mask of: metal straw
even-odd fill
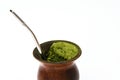
[[[34,38],[37,44],[37,48],[40,54],[42,54],[41,47],[34,33],[33,32],[23,20],[13,11],[11,9],[10,12],[14,14],[21,22],[21,24],[22,22],[24,26],[30,31]]]

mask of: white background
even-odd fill
[[[40,43],[51,40],[60,39],[62,39],[72,41],[78,44],[82,49],[82,56],[74,62],[77,64],[80,74],[80,80],[120,80],[120,0],[0,0],[0,80],[37,80],[37,74],[38,68],[40,64],[33,56],[32,53],[33,50],[36,45],[30,33],[9,11],[11,9],[15,11],[30,27],[36,35],[37,36]]]

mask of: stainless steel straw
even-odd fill
[[[14,14],[21,22],[22,24],[23,22],[23,24],[30,32],[33,36],[37,44],[37,48],[40,54],[42,55],[42,53],[41,47],[34,33],[33,32],[23,20],[13,11],[11,9],[10,12]],[[42,56],[42,57],[43,57],[44,56]]]

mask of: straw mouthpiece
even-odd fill
[[[10,12],[13,12],[11,9]]]

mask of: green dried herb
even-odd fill
[[[58,62],[72,59],[73,58],[77,55],[78,51],[78,48],[73,44],[66,42],[54,42],[51,46],[49,52],[48,51],[49,55],[47,59],[47,61],[52,62]]]

